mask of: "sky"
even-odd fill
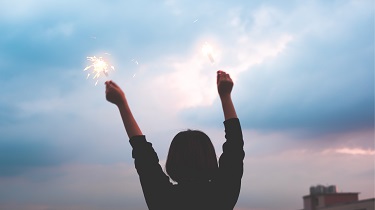
[[[147,139],[152,143],[163,166],[172,137],[180,131],[188,128],[202,130],[209,135],[219,156],[224,140],[224,119],[216,88],[216,71],[222,69],[230,73],[235,83],[232,96],[243,131],[245,143],[244,173],[241,192],[235,210],[295,210],[303,208],[302,196],[309,194],[309,187],[319,185],[336,185],[340,192],[359,192],[359,199],[374,198],[374,2],[370,0],[295,1],[249,1],[241,0],[223,1],[205,0],[199,1],[173,0],[149,1],[121,0],[98,1],[0,0],[0,130],[0,209],[13,210],[117,210],[124,209],[147,210],[131,154],[131,148],[117,108],[105,100],[104,81],[111,79],[123,88],[135,117]],[[82,70],[88,65],[87,56],[104,56],[116,70],[96,82]],[[207,42],[213,47],[214,64],[202,53],[201,48]]]

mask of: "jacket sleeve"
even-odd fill
[[[219,175],[218,180],[221,186],[220,198],[224,200],[224,205],[228,205],[226,209],[232,209],[236,203],[240,192],[241,184],[241,180],[243,173],[243,162],[245,154],[243,148],[244,144],[242,132],[239,120],[238,118],[234,118],[224,121],[226,142],[223,145],[223,152],[219,160]]]
[[[135,167],[138,173],[145,198],[147,205],[150,210],[159,209],[163,209],[163,204],[165,204],[165,200],[169,197],[170,188],[172,185],[169,180],[169,177],[163,172],[162,168],[159,163],[159,160],[157,155],[153,148],[151,143],[147,142],[145,136],[135,136],[130,139],[130,143],[133,149],[132,156],[135,161]]]

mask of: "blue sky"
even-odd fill
[[[104,78],[95,86],[95,80],[85,78],[86,56],[106,56],[117,69],[108,76],[123,87],[140,127],[154,146],[164,164],[170,141],[177,132],[187,128],[203,130],[211,137],[219,155],[224,138],[221,107],[216,93],[215,78],[216,70],[223,69],[231,74],[235,82],[233,98],[244,131],[246,156],[242,190],[236,210],[289,210],[303,208],[302,198],[313,184],[337,185],[340,191],[360,192],[360,200],[374,196],[374,2],[369,0],[309,1],[201,1],[197,2],[173,0],[157,1],[90,1],[2,0],[0,10],[0,80],[1,84],[0,115],[0,209],[46,210],[147,209],[131,156],[131,149],[116,107],[104,100]],[[213,50],[214,64],[200,51],[205,42],[211,43]]]

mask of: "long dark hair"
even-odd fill
[[[168,155],[166,163],[166,171],[172,180],[177,181],[175,182],[194,181],[198,180],[200,181],[204,181],[213,179],[218,169],[218,165],[215,150],[212,143],[210,139],[204,132],[196,130],[187,130],[178,133],[173,139],[170,146]]]

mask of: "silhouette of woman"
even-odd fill
[[[150,210],[232,210],[237,202],[241,186],[241,180],[243,173],[244,145],[240,123],[235,110],[231,97],[233,82],[230,75],[220,70],[217,73],[217,86],[223,110],[225,121],[224,120],[226,142],[223,145],[223,152],[219,159],[218,163],[212,142],[206,134],[197,130],[188,130],[178,133],[173,139],[169,151],[166,164],[166,171],[169,177],[164,173],[159,163],[158,157],[151,144],[146,139],[133,116],[124,93],[118,85],[111,81],[106,81],[106,99],[118,107],[125,129],[130,139],[130,143],[133,149],[132,156],[135,160],[135,166],[138,173],[146,202]],[[171,184],[170,179],[174,180],[178,184]]]

